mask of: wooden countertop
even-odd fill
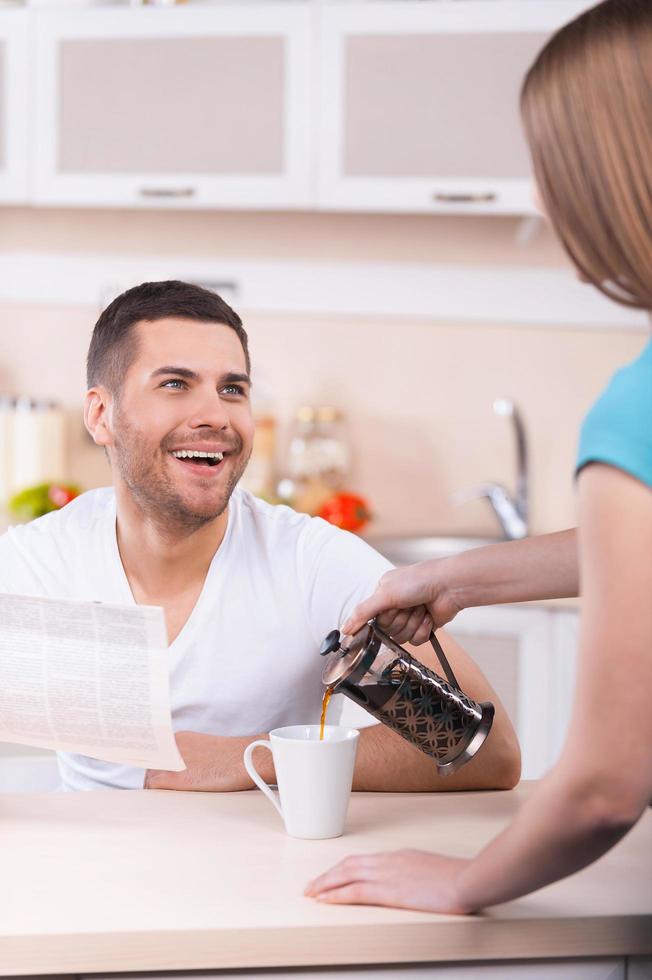
[[[4,794],[0,798],[0,975],[349,964],[652,954],[652,812],[648,812],[627,838],[598,864],[534,895],[475,917],[444,916],[369,907],[325,907],[301,896],[306,881],[348,853],[411,846],[470,855],[504,826],[529,790],[526,783],[511,793],[400,794],[354,794],[346,835],[326,842],[288,839],[275,811],[259,792],[228,794],[114,791],[70,794]]]

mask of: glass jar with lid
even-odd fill
[[[344,420],[341,412],[333,406],[303,406],[297,411],[289,447],[288,462],[288,475],[295,481],[318,478],[334,491],[343,485],[348,472],[350,461],[350,451],[345,437]]]
[[[279,486],[280,495],[291,500],[296,507],[309,513],[315,513],[323,500],[342,487],[346,481],[350,465],[350,451],[346,437],[344,417],[338,409],[329,405],[316,406],[304,405],[297,410],[291,430],[286,469],[287,476]]]

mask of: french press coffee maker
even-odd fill
[[[495,713],[492,702],[475,703],[462,691],[435,634],[431,633],[430,640],[445,675],[445,679],[415,659],[373,621],[351,636],[341,636],[337,629],[329,633],[321,647],[320,654],[328,657],[322,673],[322,681],[331,692],[344,694],[414,745],[433,758],[442,776],[457,771],[477,753],[490,731]]]

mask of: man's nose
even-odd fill
[[[229,423],[228,407],[217,392],[203,393],[197,397],[197,401],[193,408],[193,412],[189,420],[190,428],[209,427],[216,429],[222,429],[227,427]]]

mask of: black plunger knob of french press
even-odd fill
[[[336,629],[328,634],[322,644],[320,650],[320,655],[325,656],[330,654],[335,651],[340,649],[340,632]]]

